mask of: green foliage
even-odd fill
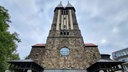
[[[7,62],[8,60],[19,59],[19,55],[16,53],[16,49],[17,47],[16,43],[20,42],[20,38],[19,40],[18,35],[15,31],[15,33],[11,33],[8,31],[9,25],[10,22],[11,24],[10,18],[8,12],[4,7],[0,6],[0,72],[5,72],[5,69],[7,69],[7,64],[8,66]]]

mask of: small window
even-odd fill
[[[64,32],[64,35],[66,35],[66,32]]]
[[[63,35],[63,32],[60,32],[60,35]]]
[[[66,25],[64,25],[64,29],[66,29]]]
[[[69,32],[67,32],[67,35],[69,35]]]

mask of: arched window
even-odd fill
[[[64,35],[66,35],[66,32],[64,32]]]
[[[69,32],[67,32],[67,35],[69,35]]]
[[[60,32],[60,35],[63,35],[63,32]]]

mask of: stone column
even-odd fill
[[[68,16],[67,14],[66,16],[67,24],[66,22],[67,26],[67,29],[69,29],[69,25],[68,21],[69,23]]]
[[[72,12],[73,11],[69,10],[70,21],[71,29],[73,29],[73,21],[72,16]]]
[[[5,72],[12,72],[9,70],[5,70]]]
[[[27,72],[31,72],[33,71],[29,69],[28,71],[27,69]]]
[[[64,24],[63,26],[64,15],[61,15],[61,28],[63,31]]]
[[[57,21],[56,31],[57,30],[59,30],[60,18],[60,10],[58,10]]]

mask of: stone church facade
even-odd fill
[[[46,69],[70,69],[74,70],[76,69],[81,70],[85,70],[93,64],[97,62],[100,58],[100,54],[98,50],[98,46],[93,44],[85,44],[83,40],[83,38],[80,31],[76,17],[75,11],[76,11],[74,7],[69,3],[68,3],[66,7],[62,7],[64,6],[60,3],[55,9],[54,11],[54,15],[53,20],[49,34],[47,38],[46,44],[39,44],[32,46],[32,49],[30,53],[29,58],[33,60],[43,68]]]
[[[53,21],[49,33],[48,38],[47,36],[46,44],[39,44],[33,45],[30,53],[28,57],[28,59],[22,60],[14,60],[8,61],[9,65],[7,70],[4,72],[115,72],[120,71],[124,72],[123,70],[122,63],[125,63],[120,61],[115,61],[111,59],[110,60],[110,55],[106,54],[100,54],[98,50],[98,46],[94,44],[90,43],[84,43],[82,35],[78,25],[75,12],[77,11],[75,9],[69,2],[66,7],[63,7],[63,6],[60,1],[60,4],[55,8],[54,13]]]

